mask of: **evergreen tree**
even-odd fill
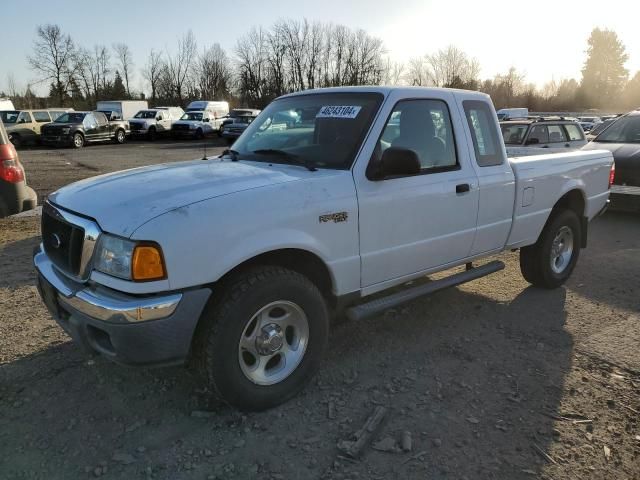
[[[587,60],[582,71],[581,95],[593,106],[602,106],[620,103],[620,97],[628,76],[628,71],[624,66],[628,58],[625,48],[615,32],[610,30],[595,28],[592,32],[588,40]]]
[[[113,83],[111,90],[111,98],[119,100],[128,98],[125,86],[122,78],[119,72],[120,71],[116,71]]]

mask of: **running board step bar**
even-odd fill
[[[361,320],[378,314],[386,310],[420,297],[434,293],[444,289],[462,284],[488,275],[504,269],[506,265],[501,261],[493,261],[481,266],[469,268],[465,271],[454,274],[448,277],[430,282],[414,287],[408,288],[399,292],[352,307],[346,310],[346,315],[349,320]]]

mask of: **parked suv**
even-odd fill
[[[34,144],[40,142],[41,128],[43,125],[51,122],[61,115],[74,109],[39,109],[37,110],[9,110],[0,112],[1,119],[4,124],[10,140],[16,148],[28,144]]]
[[[63,114],[53,122],[42,127],[41,141],[45,144],[61,146],[63,145],[81,148],[87,143],[112,140],[120,144],[124,143],[129,132],[129,123],[122,120],[108,120],[106,115],[102,112],[95,112],[85,111],[83,112],[71,112]]]
[[[0,121],[0,218],[35,208],[37,204],[37,196],[34,190],[27,186],[26,182],[24,169],[20,162],[14,146],[9,140],[8,135],[4,127],[3,122]]]
[[[224,121],[220,131],[220,135],[225,138],[226,138],[229,143],[233,143],[244,131],[249,125],[256,118],[260,111],[258,110],[243,110],[232,117]]]
[[[583,130],[577,122],[558,117],[559,118],[545,118],[511,121],[505,121],[500,123],[504,141],[508,154],[514,156],[520,156],[544,153],[561,152],[580,149],[587,143]]]
[[[153,141],[158,135],[167,134],[169,133],[174,122],[180,119],[184,113],[183,109],[179,107],[153,107],[155,108],[141,110],[134,115],[129,121],[132,136],[136,136],[140,137],[144,136]]]

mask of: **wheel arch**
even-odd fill
[[[297,248],[282,248],[263,252],[243,261],[232,268],[222,275],[214,284],[222,284],[241,273],[250,269],[256,266],[265,265],[275,265],[290,269],[299,273],[310,279],[320,290],[328,301],[334,298],[334,287],[335,285],[333,275],[329,267],[320,256],[308,250]]]
[[[587,241],[588,219],[585,217],[586,201],[585,195],[583,190],[579,188],[572,188],[563,195],[554,205],[545,225],[549,223],[550,219],[558,212],[566,210],[570,210],[576,213],[580,222],[581,230],[581,248],[585,248],[587,245]]]

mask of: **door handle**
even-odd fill
[[[460,184],[456,185],[456,193],[458,194],[465,193],[470,191],[470,185],[467,183],[463,184]]]

